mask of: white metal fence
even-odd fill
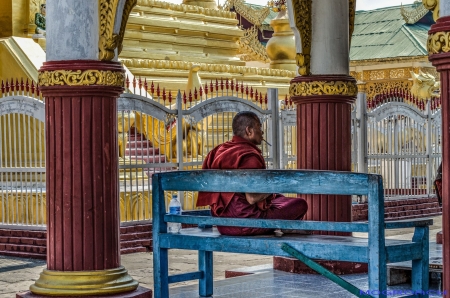
[[[118,100],[119,169],[121,222],[133,222],[151,219],[151,177],[155,172],[200,168],[206,154],[217,145],[232,138],[231,121],[236,112],[250,110],[256,113],[262,121],[265,138],[271,146],[264,143],[261,148],[269,168],[295,169],[297,152],[296,109],[290,100],[278,101],[277,89],[269,89],[267,95],[228,80],[207,84],[199,91],[173,94],[142,81],[133,81],[132,93],[123,93]],[[432,182],[441,157],[441,143],[440,112],[437,99],[430,100],[425,106],[408,103],[404,97],[398,95],[384,98],[376,104],[368,105],[360,95],[352,110],[352,145],[352,168],[356,171],[383,174],[387,196],[399,196],[427,195],[433,192]],[[30,226],[45,227],[45,158],[44,123],[45,105],[34,85],[15,82],[3,86],[0,101],[0,225]],[[195,209],[196,193],[181,194],[184,209]]]

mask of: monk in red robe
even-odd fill
[[[308,208],[305,200],[301,198],[287,198],[280,194],[242,193],[222,193],[200,192],[198,197],[197,206],[210,206],[212,215],[218,217],[249,218],[298,220],[302,219]],[[261,150],[256,146],[261,144],[263,140],[263,132],[261,128],[261,123],[257,115],[252,112],[245,111],[239,113],[234,117],[232,125],[233,133],[233,139],[216,147],[208,154],[203,163],[202,169],[266,169],[265,163]],[[221,234],[228,235],[256,235],[272,233],[275,229],[268,229],[244,227],[220,227],[219,225],[218,229]]]

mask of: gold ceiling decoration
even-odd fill
[[[44,71],[39,73],[38,77],[39,85],[42,86],[82,86],[99,85],[117,87],[123,87],[125,80],[125,74],[120,71],[87,70],[57,70],[53,71]]]
[[[291,83],[289,90],[290,96],[300,96],[323,95],[333,95],[352,96],[356,96],[358,89],[356,83],[353,81],[312,81],[310,82],[297,82]]]
[[[266,49],[259,41],[258,36],[258,27],[254,26],[244,31],[244,36],[238,41],[239,49],[240,53],[245,54],[242,56],[244,61],[251,61],[255,60],[267,63],[271,61],[270,60],[267,54]]]
[[[206,8],[197,6],[190,5],[169,3],[170,2],[155,0],[137,0],[137,5],[145,7],[154,7],[172,11],[186,13],[188,10],[190,13],[203,14],[201,15],[216,17],[230,19],[236,19],[236,14],[233,12],[217,9]]]
[[[299,0],[297,1],[293,1],[294,8],[293,12],[296,26],[299,32],[301,37],[302,49],[302,53],[297,53],[296,58],[297,65],[299,68],[298,73],[303,76],[311,75],[311,46],[312,24],[312,0]]]

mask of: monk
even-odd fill
[[[287,198],[280,194],[244,193],[222,193],[200,192],[198,197],[197,206],[210,206],[212,215],[216,217],[250,218],[271,219],[301,220],[308,209],[306,201],[301,198]],[[262,144],[263,138],[263,132],[261,128],[261,122],[256,114],[248,111],[237,113],[232,122],[233,136],[232,140],[217,146],[208,154],[203,163],[202,169],[266,169],[265,161],[260,150],[257,146]],[[273,233],[275,229],[268,229],[245,227],[220,227],[219,225],[218,229],[221,234],[226,235],[257,235]]]

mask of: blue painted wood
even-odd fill
[[[168,283],[174,283],[187,281],[199,279],[203,278],[204,274],[202,271],[199,271],[195,272],[191,272],[180,274],[179,274],[168,276]]]
[[[167,250],[174,248],[199,250],[199,271],[203,273],[199,278],[199,293],[203,296],[212,295],[212,252],[216,251],[285,256],[289,256],[281,247],[285,242],[309,258],[361,262],[369,263],[369,289],[381,293],[378,297],[387,297],[382,293],[386,288],[386,263],[413,260],[414,288],[428,288],[428,225],[432,224],[432,220],[410,220],[384,223],[384,202],[382,180],[379,175],[344,172],[294,170],[290,171],[276,170],[227,170],[223,171],[207,170],[158,173],[153,176],[153,205],[154,223],[153,227],[154,249],[154,275],[155,297],[168,298],[168,267]],[[367,195],[369,214],[367,223],[333,223],[327,222],[218,218],[211,217],[208,211],[189,211],[180,216],[166,214],[164,191],[205,191],[279,193],[326,194],[349,195]],[[166,222],[179,222],[198,225],[202,227],[214,225],[313,230],[348,232],[368,232],[368,239],[345,236],[310,235],[284,235],[280,238],[269,235],[261,236],[243,236],[237,237],[220,235],[215,229],[201,229],[197,228],[183,229],[180,234],[167,234]],[[385,229],[402,228],[415,227],[414,241],[385,239]]]
[[[426,292],[429,290],[429,278],[428,280],[429,272],[429,266],[428,262],[424,260],[425,256],[428,261],[429,256],[429,226],[424,227],[416,228],[412,241],[415,242],[424,244],[422,252],[423,253],[423,257],[419,259],[412,259],[412,268],[411,283],[413,291],[423,291],[426,293],[418,295],[418,297],[428,298],[430,296]]]
[[[181,215],[172,215],[166,214],[163,219],[167,222],[179,222],[187,224],[215,225],[224,226],[240,226],[264,228],[296,229],[307,230],[317,230],[321,231],[325,230],[329,231],[348,232],[368,232],[368,223],[358,223],[311,221],[274,220],[256,219],[226,218],[220,218],[208,216],[190,216],[185,214]]]
[[[179,171],[160,173],[154,174],[153,179],[161,179],[162,187],[166,190],[195,191],[242,192],[268,193],[275,190],[280,193],[317,194],[365,195],[368,194],[369,177],[378,180],[382,180],[381,176],[373,174],[366,174],[350,172],[300,170],[204,170],[200,171]]]
[[[213,252],[211,251],[199,250],[198,253],[199,270],[204,273],[202,277],[199,281],[199,295],[202,297],[207,297],[212,296],[213,292]]]
[[[288,244],[284,243],[281,248],[288,253],[301,261],[306,265],[320,274],[326,277],[339,285],[351,293],[359,297],[374,297],[366,294],[361,294],[361,290],[345,280],[341,278],[314,261],[307,257],[302,253],[298,251],[293,248]]]

